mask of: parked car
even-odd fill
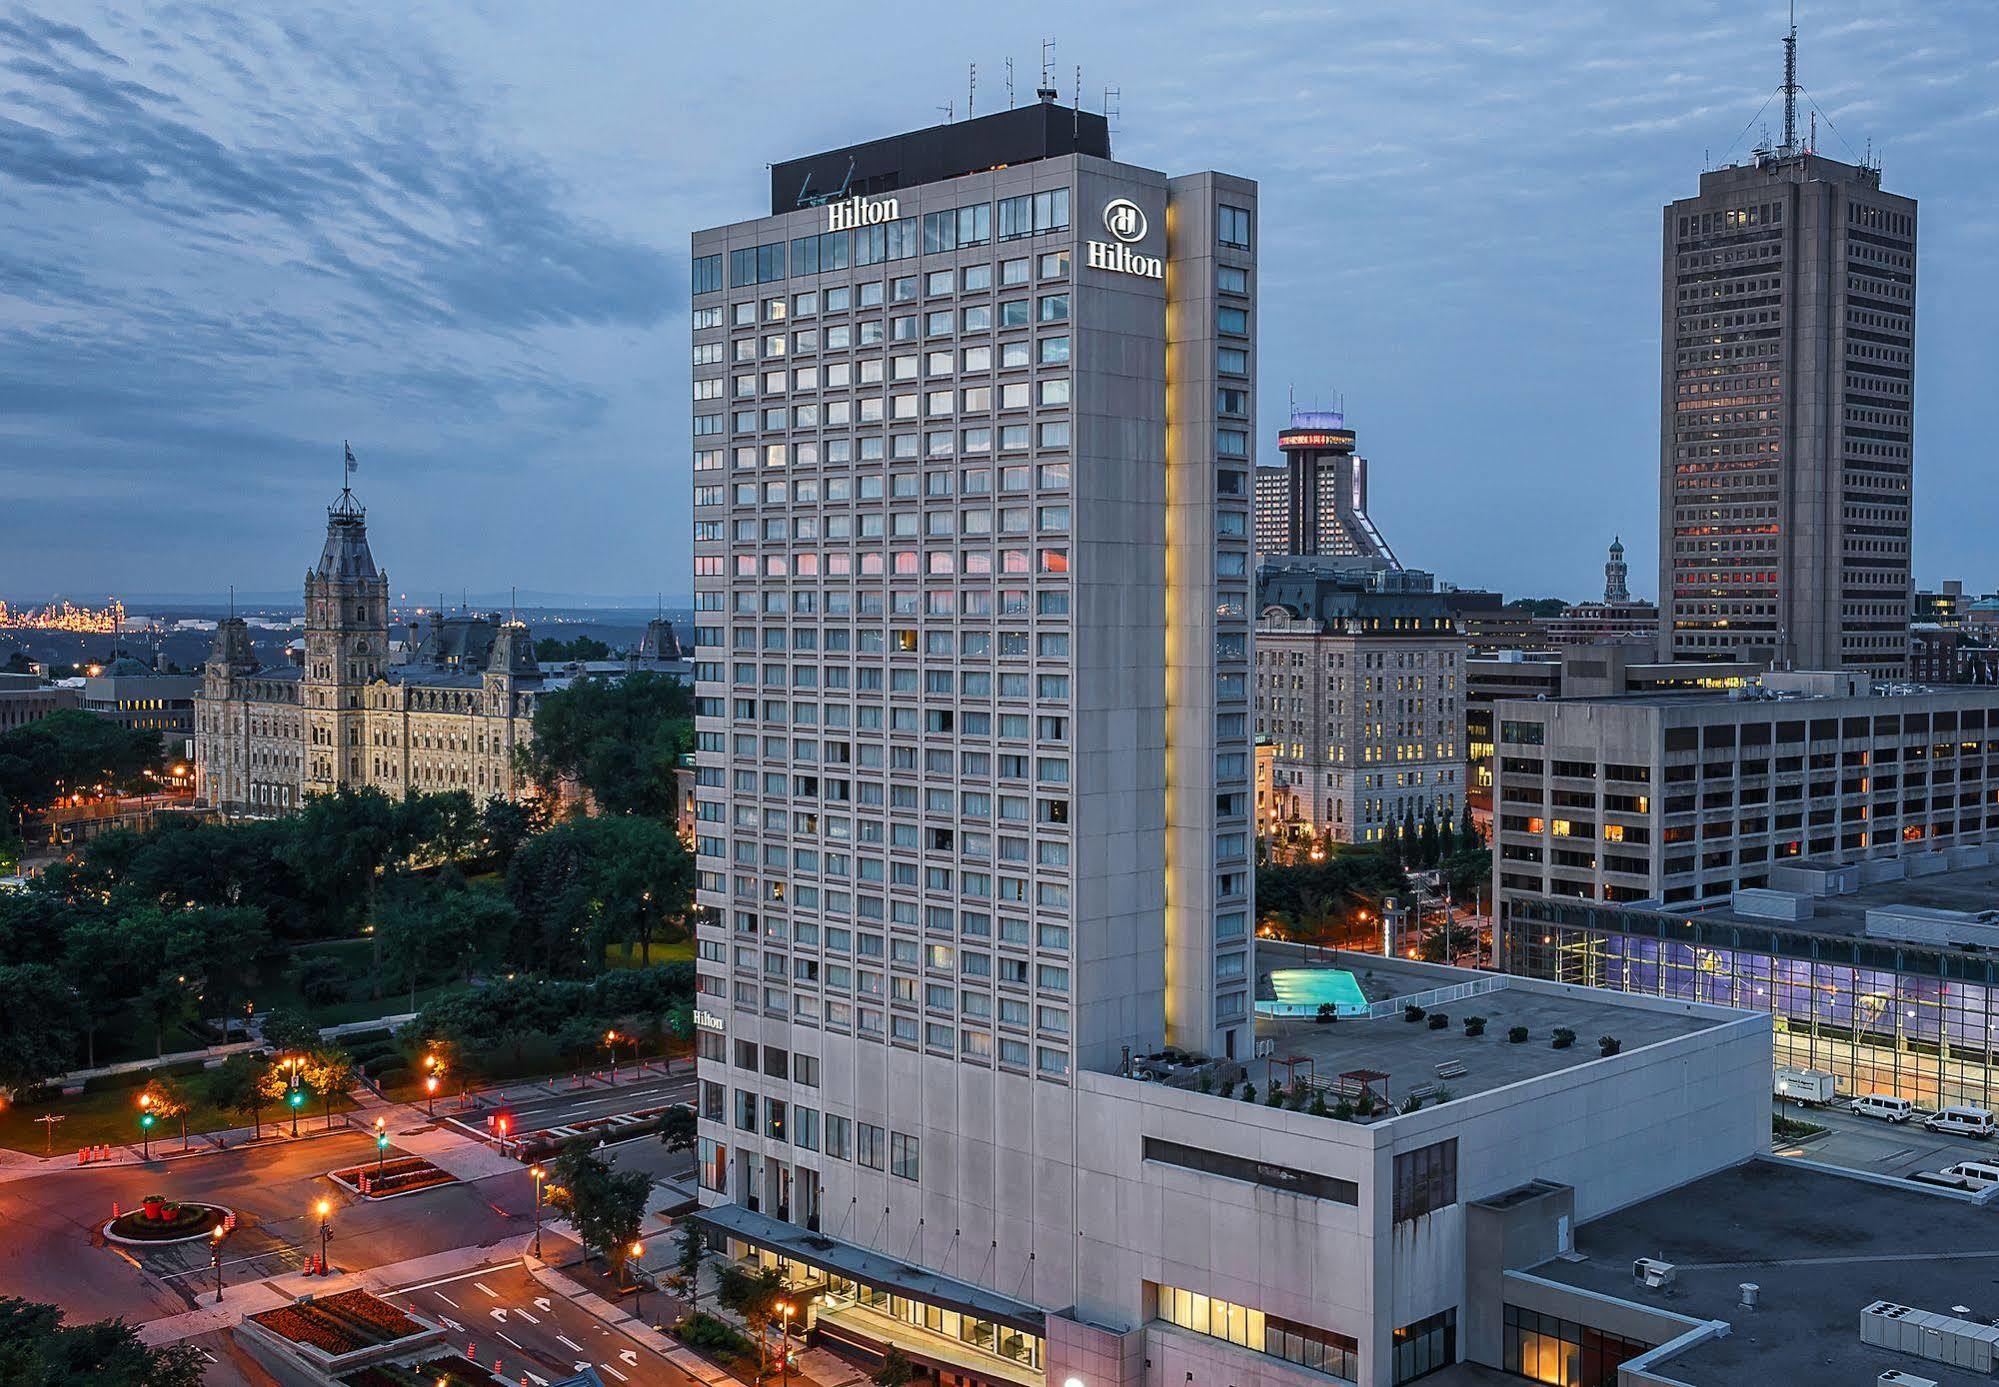
[[[1945,1168],[1939,1174],[1961,1180],[1964,1188],[1983,1189],[1999,1186],[1999,1165],[1976,1161],[1960,1161]]]
[[[1950,1134],[1989,1138],[1999,1126],[1990,1110],[1967,1105],[1954,1105],[1945,1108],[1925,1119],[1924,1126],[1931,1131]]]
[[[1910,1100],[1889,1094],[1871,1093],[1855,1099],[1849,1106],[1849,1110],[1856,1114],[1894,1123],[1909,1122],[1914,1115],[1914,1105]]]

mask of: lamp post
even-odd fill
[[[503,1114],[496,1118],[496,1128],[499,1153],[504,1156],[507,1151],[507,1136],[509,1125],[509,1118]]]
[[[613,1086],[617,1081],[617,1071],[616,1044],[621,1037],[615,1029],[608,1029],[605,1036],[605,1041],[610,1057],[610,1081]]]
[[[644,1252],[643,1242],[634,1241],[629,1250],[629,1257],[634,1265],[633,1275],[635,1299],[634,1314],[643,1323],[643,1269],[638,1263]]]
[[[140,1114],[139,1123],[142,1133],[143,1159],[150,1161],[150,1132],[156,1120],[156,1116],[151,1111],[152,1098],[150,1094],[142,1094],[139,1099]]]
[[[382,1176],[388,1139],[385,1127],[385,1118],[377,1116],[375,1127],[375,1137],[378,1150],[378,1178]]]
[[[287,1103],[291,1110],[291,1134],[294,1139],[298,1137],[298,1114],[303,1102],[303,1095],[300,1085],[300,1059],[296,1056],[289,1056],[284,1062],[288,1072]]]
[[[330,1201],[323,1198],[317,1202],[316,1211],[320,1220],[319,1228],[321,1245],[320,1268],[320,1275],[327,1275],[327,1251],[330,1238],[330,1220],[332,1209]]]
[[[789,1327],[793,1316],[796,1312],[796,1306],[791,1302],[782,1300],[776,1303],[775,1309],[780,1317],[782,1329],[780,1367],[782,1387],[788,1387],[789,1353]]]
[[[427,1117],[434,1119],[435,1113],[435,1099],[439,1084],[439,1080],[434,1073],[425,1078],[425,1086],[427,1094]]]
[[[215,1277],[215,1300],[217,1304],[221,1303],[223,1296],[223,1282],[221,1262],[221,1252],[226,1230],[222,1224],[216,1224],[211,1233],[211,1259]]]
[[[427,1115],[433,1119],[435,1115],[435,1098],[439,1087],[442,1067],[441,1062],[436,1054],[430,1053],[424,1057],[424,1068],[426,1072],[425,1086],[428,1100]]]
[[[542,1211],[546,1171],[541,1165],[537,1164],[531,1167],[530,1173],[534,1183],[534,1223],[535,1229],[532,1251],[535,1258],[540,1261],[542,1254],[541,1233],[542,1225]]]

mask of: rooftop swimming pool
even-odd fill
[[[1268,976],[1275,998],[1257,1000],[1256,1013],[1270,1017],[1316,1017],[1322,1005],[1330,1003],[1339,1017],[1366,1017],[1370,1004],[1354,974],[1349,971],[1337,969],[1298,968],[1275,970]]]

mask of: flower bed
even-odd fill
[[[284,1339],[336,1356],[391,1342],[423,1332],[423,1326],[392,1305],[364,1291],[354,1290],[319,1299],[300,1302],[251,1315],[250,1319]]]
[[[331,1179],[369,1198],[383,1198],[456,1181],[456,1177],[421,1157],[407,1156],[377,1164],[367,1163],[331,1172]]]
[[[179,1203],[150,1198],[141,1207],[122,1214],[105,1225],[105,1233],[112,1238],[133,1242],[160,1243],[176,1242],[207,1236],[211,1229],[223,1223],[228,1216],[226,1209],[199,1203]]]

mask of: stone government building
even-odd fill
[[[525,624],[482,616],[439,617],[400,663],[392,655],[388,579],[369,551],[364,510],[345,489],[329,513],[324,549],[305,579],[306,628],[303,665],[259,666],[245,621],[232,617],[219,623],[196,701],[196,796],[226,813],[265,816],[294,811],[309,794],[370,785],[388,792],[465,790],[476,800],[530,795],[533,787],[517,775],[513,752],[530,738],[535,700],[570,679],[541,672]]]

